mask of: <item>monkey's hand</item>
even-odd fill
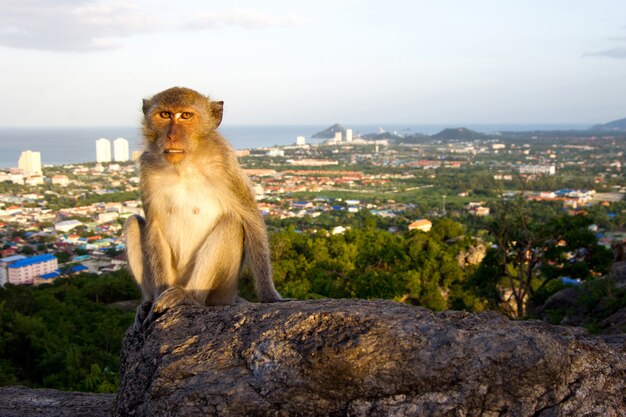
[[[183,304],[198,304],[198,302],[187,292],[180,286],[173,286],[162,292],[154,302],[148,306],[147,314],[141,324],[143,330],[147,329],[153,321],[154,321],[161,315],[170,308],[176,305]],[[139,319],[139,315],[138,313],[137,319]]]

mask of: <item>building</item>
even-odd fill
[[[96,140],[96,161],[100,163],[103,162],[111,162],[111,144],[109,140],[104,138],[99,138],[101,139]]]
[[[15,261],[9,264],[7,268],[7,272],[8,283],[16,285],[22,285],[26,284],[30,285],[34,284],[35,278],[54,271],[58,269],[58,260],[53,254],[44,254]]]
[[[77,220],[66,220],[56,223],[54,226],[56,231],[64,232],[65,233],[75,228],[83,225],[83,223]]]
[[[113,141],[114,160],[118,162],[124,162],[129,161],[129,143],[126,139],[122,138],[118,138]]]
[[[284,157],[285,153],[285,151],[281,149],[273,148],[266,153],[267,156],[274,157]]]
[[[342,132],[340,131],[336,132],[335,131],[335,135],[333,139],[333,142],[340,143],[342,142]]]
[[[30,150],[22,152],[18,161],[18,167],[22,172],[27,177],[35,175],[42,175],[41,162],[41,152],[34,152]]]
[[[52,185],[56,185],[62,186],[64,187],[69,185],[70,183],[69,179],[66,175],[59,174],[55,175],[51,178]]]
[[[517,168],[520,174],[534,174],[555,175],[556,170],[554,165],[521,165]]]
[[[409,223],[408,229],[411,230],[419,230],[424,232],[428,232],[431,230],[432,226],[432,222],[426,219],[419,219],[410,224]]]
[[[19,260],[26,259],[25,255],[13,255],[0,259],[0,287],[3,287],[7,283],[8,277],[8,266],[12,263]]]
[[[306,140],[304,136],[297,136],[296,141],[296,145],[300,146],[304,146],[306,144]]]
[[[346,142],[352,142],[353,140],[353,133],[352,129],[346,129]]]

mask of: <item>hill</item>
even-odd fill
[[[431,138],[443,140],[470,140],[483,139],[487,137],[487,135],[465,128],[462,127],[458,128],[447,128],[440,132],[436,134],[431,136]]]
[[[603,124],[598,124],[593,126],[588,130],[601,131],[626,131],[626,118],[613,121]]]
[[[340,124],[334,124],[328,128],[313,135],[312,138],[321,139],[325,139],[334,138],[336,132],[341,132],[344,136],[346,131]]]

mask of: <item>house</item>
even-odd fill
[[[409,224],[408,229],[411,230],[419,230],[424,232],[428,232],[431,230],[432,226],[432,222],[426,219],[419,219]]]
[[[84,224],[77,220],[65,220],[67,221],[63,221],[56,223],[54,226],[56,231],[67,232],[79,226],[83,225]]]
[[[69,178],[65,175],[58,174],[53,176],[52,175],[51,181],[53,185],[58,185],[64,187],[69,185],[70,183]]]

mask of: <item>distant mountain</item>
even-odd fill
[[[339,124],[334,124],[328,128],[313,135],[312,138],[321,139],[323,139],[334,138],[336,132],[341,132],[343,137],[345,134],[346,130]]]
[[[593,126],[588,130],[599,131],[626,131],[626,118],[621,119],[617,120],[604,124],[598,124]]]
[[[436,134],[431,136],[431,138],[443,140],[469,140],[484,139],[487,135],[465,128],[461,127],[462,128],[447,128],[440,132]]]
[[[389,140],[396,141],[402,139],[402,136],[395,134],[391,132],[388,132],[384,131],[386,132],[374,133],[370,133],[362,135],[362,138],[369,140]]]
[[[430,138],[428,135],[420,133],[414,133],[416,134],[402,136],[394,135],[388,138],[381,138],[384,139],[388,139],[397,144],[417,144],[422,143],[426,140]],[[376,137],[372,139],[377,139]]]

